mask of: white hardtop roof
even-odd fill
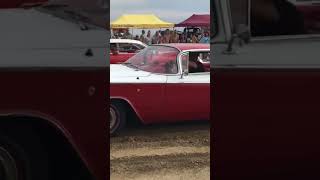
[[[109,59],[105,54],[106,49],[109,43],[104,40],[109,37],[110,33],[105,29],[96,27],[88,30],[81,30],[79,24],[59,18],[49,14],[41,12],[33,8],[31,9],[6,9],[0,10],[1,33],[0,34],[0,68],[7,67],[96,67],[107,66]],[[85,55],[88,49],[92,50],[93,56],[87,56]]]
[[[110,39],[110,43],[126,43],[139,44],[144,46],[148,46],[146,44],[142,42],[137,40],[127,39]]]

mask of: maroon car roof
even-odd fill
[[[160,44],[158,45],[163,45],[173,47],[179,49],[181,51],[193,49],[210,49],[210,44],[194,43],[172,43],[170,44]]]
[[[1,0],[0,5],[0,9],[5,8],[17,8],[24,4],[28,4],[43,3],[49,1],[47,0]]]

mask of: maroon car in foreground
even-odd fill
[[[20,8],[22,3],[7,3],[0,1],[0,20],[1,24],[0,35],[0,167],[0,180],[90,180],[94,179],[101,180],[107,179],[108,165],[108,152],[107,139],[108,129],[106,121],[107,114],[105,86],[107,82],[107,71],[105,59],[105,53],[107,30],[101,27],[95,16],[101,17],[101,11],[108,12],[103,6],[88,9],[74,8],[66,0],[64,5],[58,4],[47,4],[37,5],[28,3],[28,8]],[[89,1],[98,5],[97,1]]]
[[[305,32],[300,31],[309,19],[299,11],[296,4],[289,4],[281,0],[272,1],[228,0],[213,0],[212,14],[214,18],[211,49],[213,54],[211,76],[212,84],[211,89],[212,93],[213,133],[214,144],[213,149],[213,179],[244,179],[249,180],[294,179],[319,179],[320,147],[320,110],[320,32],[310,31],[306,27]],[[276,1],[283,4],[278,8],[273,8]],[[265,34],[265,36],[254,36],[250,34]],[[266,33],[268,28],[272,30],[270,35]],[[249,4],[258,2],[266,4]],[[257,24],[252,23],[253,18]],[[250,30],[250,25],[255,28]],[[276,11],[267,11],[272,9]],[[303,17],[302,21],[299,17]]]

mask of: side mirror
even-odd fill
[[[239,43],[240,46],[243,46],[243,42],[244,43],[248,44],[250,41],[251,36],[250,35],[250,30],[248,26],[243,24],[240,24],[235,27],[235,32],[232,36],[229,42],[228,41],[228,46],[226,50],[223,52],[226,54],[233,54],[235,53],[233,47],[233,45],[236,39],[238,39],[240,40]]]

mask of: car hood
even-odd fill
[[[117,78],[134,77],[143,77],[148,76],[152,73],[148,72],[139,70],[129,67],[125,65],[119,64],[111,64],[110,67],[110,80],[113,80]]]

